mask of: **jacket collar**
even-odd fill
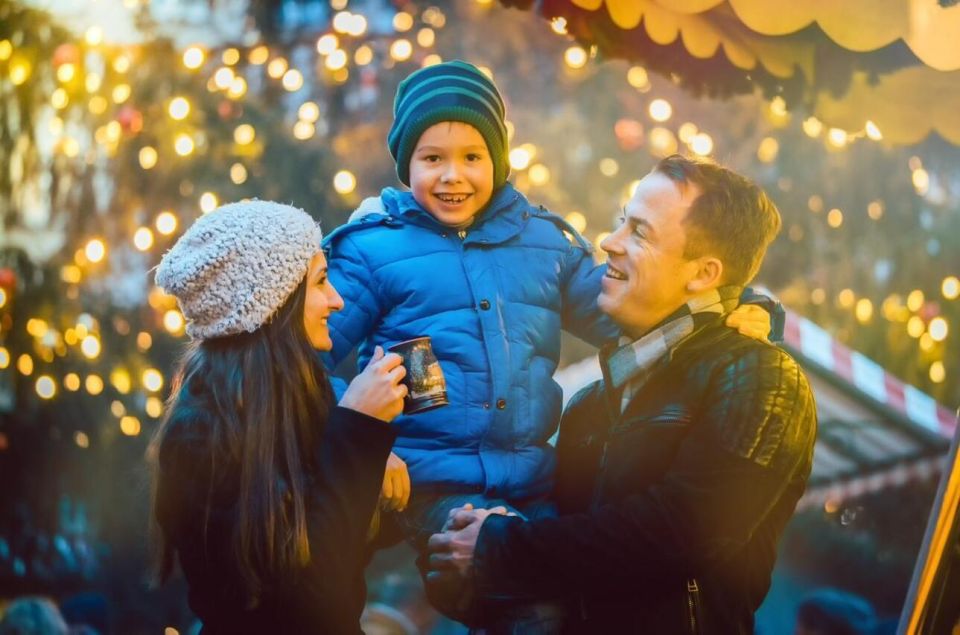
[[[693,334],[715,320],[716,316],[728,313],[736,307],[739,301],[740,289],[734,286],[723,286],[693,297],[645,335],[633,341],[622,337],[618,348],[608,347],[601,352],[600,358],[604,373],[611,387],[619,389],[638,377],[649,376],[653,369],[670,361],[676,348]]]
[[[473,224],[465,230],[464,243],[497,244],[505,242],[521,232],[529,220],[529,204],[525,197],[510,184],[506,183],[493,196],[485,208],[476,218]],[[390,215],[401,219],[405,222],[437,231],[450,230],[454,229],[439,222],[421,207],[410,191],[386,187],[381,194],[385,211]]]

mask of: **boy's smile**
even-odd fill
[[[414,150],[410,165],[410,183],[412,192],[418,203],[441,223],[451,226],[464,227],[470,224],[476,215],[481,212],[493,194],[493,163],[483,137],[478,130],[469,124],[451,121],[434,124],[422,134]]]

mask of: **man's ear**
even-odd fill
[[[692,294],[696,294],[713,289],[721,285],[723,273],[723,263],[716,257],[707,255],[699,258],[694,261],[697,265],[697,269],[694,275],[687,283],[687,291]]]

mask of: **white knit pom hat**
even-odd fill
[[[163,257],[156,270],[155,283],[175,297],[187,321],[186,330],[192,338],[205,339],[254,331],[268,321],[286,301],[306,275],[311,258],[319,251],[322,234],[317,222],[302,210],[275,202],[253,200],[224,205],[198,219]]]

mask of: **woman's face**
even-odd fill
[[[330,281],[327,275],[327,263],[323,252],[318,251],[312,258],[307,272],[304,311],[304,325],[307,336],[313,347],[319,350],[328,351],[332,348],[332,342],[329,334],[328,317],[334,312],[341,310],[344,305],[343,300]]]

